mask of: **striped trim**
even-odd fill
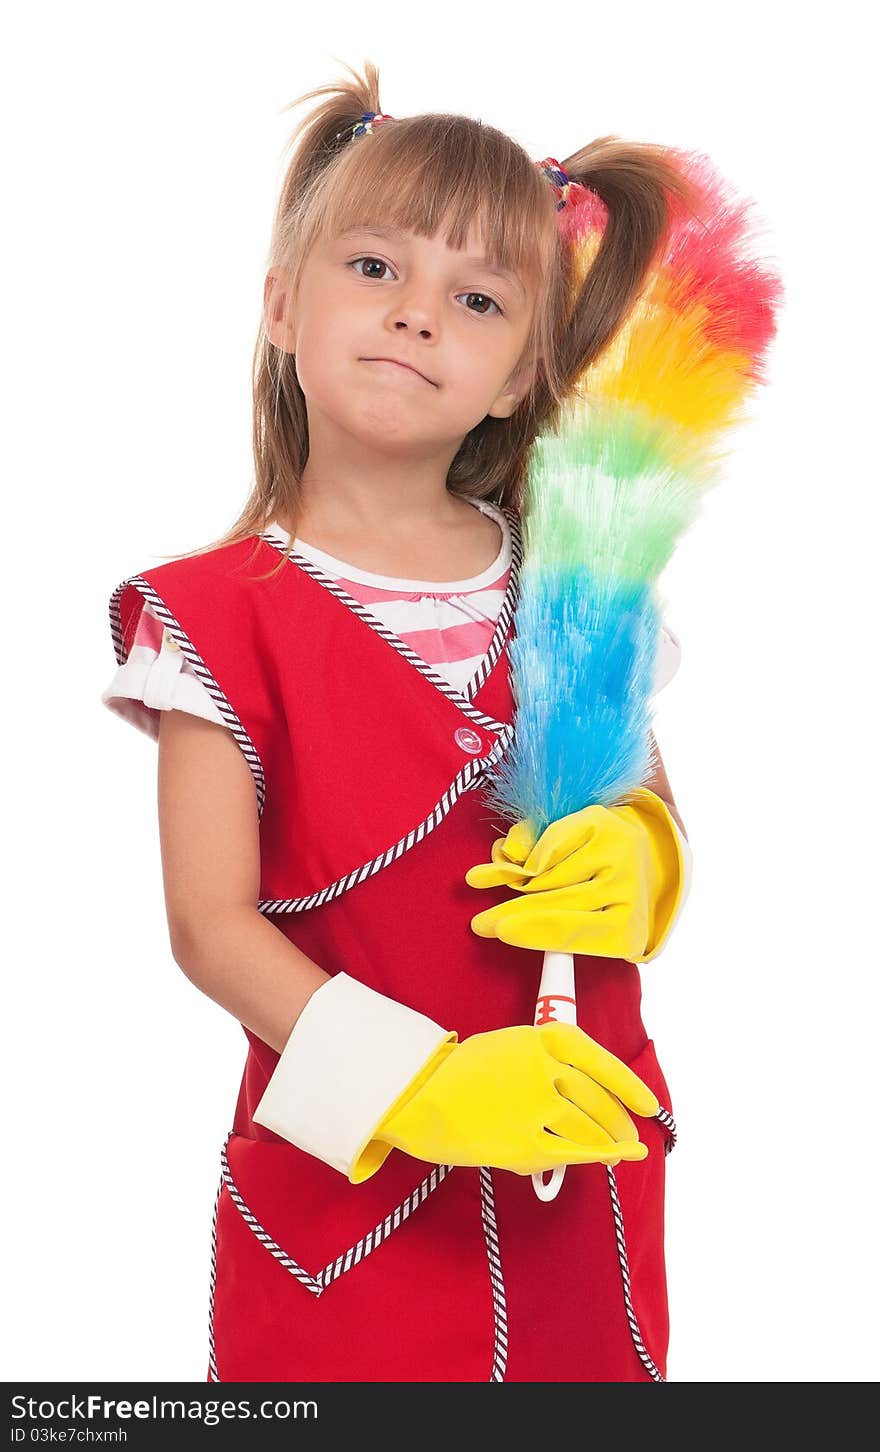
[[[661,1106],[658,1110],[655,1116],[659,1121],[667,1130],[667,1139],[665,1145],[665,1154],[670,1153],[677,1141],[677,1128],[673,1117],[670,1111],[665,1109]]]
[[[209,1326],[209,1381],[219,1382],[214,1329],[215,1312],[218,1211],[224,1185],[249,1228],[272,1256],[309,1291],[318,1297],[342,1275],[362,1261],[410,1217],[447,1176],[454,1166],[437,1165],[404,1201],[372,1230],[316,1274],[312,1275],[295,1262],[267,1232],[247,1205],[231,1174],[226,1151],[231,1136],[230,1132],[221,1151],[221,1177],[214,1206],[211,1245]],[[507,1314],[491,1174],[488,1168],[480,1167],[481,1213],[488,1257],[493,1304],[494,1336],[491,1381],[503,1381],[507,1356]]]
[[[626,1314],[636,1352],[654,1381],[661,1382],[666,1381],[645,1346],[634,1310],[631,1295],[631,1286],[624,1230],[623,1217],[614,1169],[610,1164],[605,1166],[608,1177],[617,1248],[623,1286],[623,1291]]]
[[[666,1382],[664,1377],[646,1348],[632,1302],[631,1284],[626,1246],[623,1215],[613,1166],[607,1165],[606,1170],[608,1177],[617,1248],[622,1280],[625,1310],[632,1338],[637,1354],[655,1382]],[[655,1116],[667,1131],[665,1153],[669,1153],[676,1143],[677,1133],[672,1113],[661,1106]]]
[[[265,799],[265,775],[258,752],[238,716],[198,652],[164,602],[151,585],[142,576],[134,576],[120,583],[111,595],[109,608],[111,632],[118,666],[125,665],[128,655],[123,636],[121,617],[121,597],[127,587],[132,585],[147,600],[177,644],[204,688],[210,695],[236,740],[251,771],[256,789],[258,817],[262,816]]]
[[[209,1381],[219,1381],[216,1359],[216,1351],[214,1337],[214,1316],[216,1285],[216,1270],[217,1224],[220,1200],[224,1181],[221,1175],[215,1200],[212,1222],[211,1248],[210,1285],[209,1316]]]
[[[496,1382],[503,1381],[506,1370],[508,1346],[508,1334],[507,1311],[494,1200],[494,1189],[490,1167],[482,1166],[480,1170],[481,1210],[489,1264],[489,1270],[492,1292],[495,1335],[492,1371],[489,1380]]]
[[[487,756],[468,760],[426,818],[394,844],[366,863],[314,893],[293,898],[258,900],[257,909],[265,915],[307,911],[335,898],[383,869],[421,841],[440,824],[462,794],[479,786],[491,769],[501,760],[513,739],[515,728],[512,723],[501,722],[481,711],[471,703],[497,662],[506,642],[518,598],[522,549],[521,535],[516,515],[512,510],[504,509],[511,533],[511,555],[510,578],[493,637],[485,656],[463,692],[459,691],[394,632],[385,625],[319,566],[294,550],[286,558],[322,585],[407,660],[470,720],[497,735],[496,744]],[[284,542],[267,530],[258,536],[282,555],[287,551]]]
[[[227,1139],[221,1151],[221,1184],[225,1184],[229,1194],[245,1222],[266,1250],[307,1289],[316,1295],[320,1295],[323,1289],[318,1278],[306,1271],[286,1253],[264,1228],[246,1204],[233,1178],[229,1167],[226,1149],[230,1135]]]

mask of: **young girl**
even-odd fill
[[[249,1047],[231,1130],[223,1148],[212,1240],[209,1381],[633,1381],[665,1378],[668,1326],[663,1247],[664,1159],[675,1138],[669,1092],[641,1019],[639,967],[662,949],[687,891],[689,852],[662,763],[633,806],[592,809],[579,836],[557,822],[537,840],[491,814],[479,788],[510,743],[514,709],[509,670],[529,450],[581,373],[617,334],[653,258],[680,177],[658,149],[603,138],[559,163],[534,163],[510,138],[468,117],[428,114],[400,120],[381,114],[376,69],[300,98],[327,94],[301,132],[277,207],[255,367],[255,487],[235,528],[215,544],[123,580],[109,606],[118,667],[101,700],[158,741],[160,834],[171,951],[188,978],[241,1022]],[[575,956],[579,1025],[533,1021],[541,955],[516,941],[530,904],[549,904],[562,862],[596,885],[583,924],[596,926],[596,954]],[[604,239],[587,277],[575,276],[566,250],[564,198],[571,179],[593,189],[609,210]],[[658,691],[678,666],[678,640],[664,629],[653,682]],[[529,1176],[571,1165],[558,1199],[542,1204]]]

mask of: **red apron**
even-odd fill
[[[628,961],[578,956],[575,960],[579,1025],[633,1068],[661,1100],[659,1117],[638,1121],[650,1155],[642,1162],[569,1167],[557,1199],[539,1202],[529,1177],[490,1168],[430,1166],[395,1149],[374,1177],[359,1185],[251,1119],[280,1056],[252,1033],[231,1131],[223,1147],[212,1243],[209,1381],[633,1381],[665,1379],[668,1324],[663,1238],[665,1154],[675,1138],[668,1087],[640,1018],[640,971]],[[261,879],[259,909],[299,948],[330,974],[341,970],[464,1036],[533,1020],[542,955],[472,933],[470,917],[511,894],[505,887],[476,892],[464,882],[468,867],[488,860],[492,841],[511,825],[490,812],[480,788],[486,769],[510,744],[514,708],[507,660],[522,556],[517,518],[508,510],[514,548],[510,584],[490,649],[468,690],[460,693],[313,563],[295,554],[267,579],[285,546],[269,534],[159,566],[123,582],[110,599],[117,660],[124,663],[144,600],[149,600],[210,692],[251,767],[260,819]]]

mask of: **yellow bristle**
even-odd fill
[[[679,314],[661,303],[652,306],[641,301],[615,340],[585,375],[584,386],[588,396],[607,398],[646,409],[653,417],[698,433],[710,433],[735,421],[751,385],[746,373],[751,361],[745,354],[722,351],[705,341],[706,309],[695,307]]]

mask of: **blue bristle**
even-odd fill
[[[650,772],[650,692],[659,627],[656,599],[649,586],[599,578],[587,570],[566,569],[528,578],[515,614],[515,633],[509,647],[516,712],[516,740],[491,775],[484,793],[488,803],[504,818],[530,821],[537,834],[553,821],[591,804],[608,805],[618,801]]]

